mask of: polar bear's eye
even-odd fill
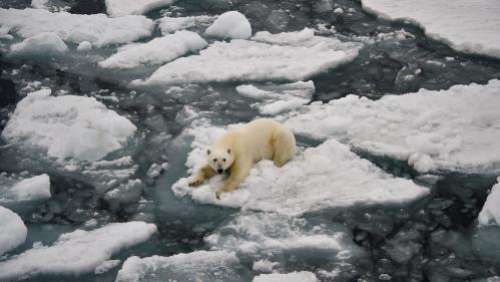
[[[226,159],[224,158],[221,160],[224,162],[226,162]]]
[[[213,161],[216,162],[217,162],[217,158],[214,158]]]

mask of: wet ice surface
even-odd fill
[[[164,281],[169,278],[185,281],[308,281],[394,280],[399,281],[457,281],[492,278],[499,275],[498,200],[496,138],[498,132],[497,93],[500,65],[498,61],[461,54],[446,45],[426,37],[421,29],[409,23],[385,21],[363,11],[359,2],[338,0],[236,1],[146,1],[153,5],[124,5],[123,13],[145,15],[109,17],[91,14],[106,12],[105,1],[32,1],[1,1],[0,8],[41,8],[36,10],[0,10],[0,129],[3,135],[16,137],[0,139],[0,204],[19,216],[5,222],[16,238],[0,237],[0,241],[9,242],[9,251],[0,257],[1,280],[50,281]],[[260,115],[284,119],[296,131],[301,153],[281,170],[266,161],[257,165],[241,189],[216,201],[212,195],[218,179],[194,191],[182,186],[201,149],[231,124],[246,122]],[[252,38],[223,41],[235,34],[219,28],[220,36],[210,36],[204,32],[223,13],[234,10],[241,12],[251,24]],[[132,81],[147,81],[169,61],[175,69],[165,71],[173,80],[158,75],[153,85],[133,85]],[[420,88],[440,91],[456,84],[484,83],[443,92],[423,91],[419,93],[377,99],[390,94],[418,92]],[[108,224],[136,221],[134,228],[115,229]],[[107,126],[115,120],[124,125],[121,132],[111,132]],[[51,89],[50,98],[31,96],[40,89]],[[124,68],[105,69],[97,64],[107,61]],[[192,33],[189,41],[175,36],[184,29]],[[172,52],[150,53],[158,46],[163,46]],[[378,140],[377,146],[358,146],[366,141]],[[23,111],[23,106],[38,107],[44,111]],[[33,180],[30,185],[15,189],[17,183]],[[245,54],[234,46],[255,48]],[[94,135],[99,142],[86,142],[84,137]],[[49,256],[63,248],[66,256]],[[154,223],[159,231],[152,236],[153,227],[143,222]],[[29,22],[18,16],[27,14],[34,20]],[[333,101],[324,106],[310,101]],[[348,93],[376,100],[362,100]],[[280,54],[271,61],[273,49]],[[202,45],[196,34],[209,45]]]

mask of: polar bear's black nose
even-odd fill
[[[223,169],[220,169],[220,168],[216,171],[220,174],[222,174],[223,173]]]

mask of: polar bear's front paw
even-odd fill
[[[189,181],[188,185],[191,187],[196,187],[202,184],[203,180],[197,179],[192,179],[194,180]]]
[[[218,190],[215,192],[216,199],[219,200],[220,200],[220,197],[223,192],[224,191]]]

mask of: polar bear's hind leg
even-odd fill
[[[272,142],[273,142],[274,152],[273,157],[273,161],[276,166],[281,167],[285,164],[295,155],[296,151],[296,141],[294,136],[292,132],[286,128],[282,126],[279,127],[274,134]]]

